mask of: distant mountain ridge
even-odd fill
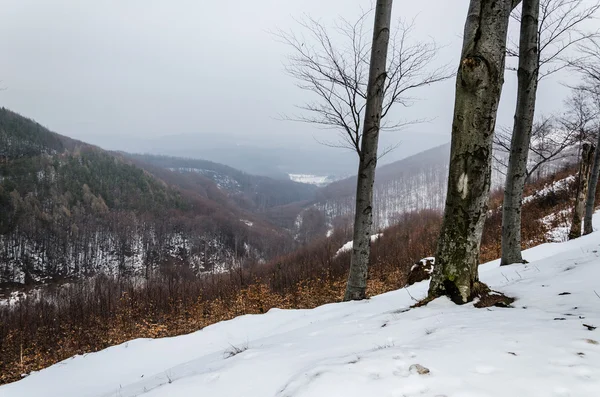
[[[296,202],[313,200],[317,191],[317,186],[311,184],[295,182],[291,180],[275,179],[264,176],[252,175],[225,165],[205,160],[145,154],[125,154],[126,157],[181,174],[185,174],[189,177],[201,176],[210,179],[240,207],[255,212],[262,212],[271,208],[285,205]]]

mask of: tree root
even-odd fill
[[[492,290],[485,284],[479,281],[474,283],[471,292],[471,297],[470,302],[475,301],[474,306],[476,308],[483,308],[496,307],[509,308],[516,299],[508,296],[507,296],[500,292]],[[411,308],[417,308],[425,306],[437,298],[437,296],[428,296],[411,306]]]

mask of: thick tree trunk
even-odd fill
[[[600,170],[600,131],[599,131],[594,158],[593,168],[590,176],[588,192],[587,193],[585,212],[584,223],[584,236],[593,232],[592,221],[593,214],[595,209],[595,202],[597,186]]]
[[[377,0],[373,36],[364,126],[359,157],[359,165],[357,177],[357,184],[352,256],[347,287],[345,292],[344,301],[366,299],[366,290],[373,218],[373,189],[377,159],[377,151],[386,76],[387,55],[390,32],[392,6],[393,0]]]
[[[577,238],[581,236],[582,228],[582,221],[584,213],[589,182],[590,171],[594,154],[594,147],[585,141],[582,146],[582,151],[579,169],[579,178],[577,190],[576,202],[574,207],[571,227],[569,235],[569,240]]]
[[[510,13],[514,4],[512,0],[471,0],[465,28],[463,49],[457,77],[448,186],[444,217],[437,248],[436,263],[429,291],[429,298],[446,295],[459,305],[473,299],[475,285],[478,281],[478,260],[483,227],[486,216],[491,177],[492,141],[503,81],[507,35]]]
[[[523,0],[520,36],[517,100],[506,181],[502,213],[502,246],[501,265],[506,265],[523,262],[521,251],[521,215],[523,191],[527,177],[527,165],[535,108],[539,70],[539,40],[538,35],[540,0]]]

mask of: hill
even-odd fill
[[[142,168],[140,162],[52,132],[35,122],[2,107],[0,111],[0,261],[0,283],[29,283],[85,276],[101,273],[121,276],[144,275],[174,266],[182,266],[194,274],[220,270],[229,266],[236,266],[244,260],[260,260],[281,253],[292,241],[286,233],[241,208],[209,178],[195,178],[192,184],[179,179],[178,174],[149,165]]]
[[[299,201],[313,200],[318,187],[310,184],[295,182],[291,180],[275,179],[263,176],[251,175],[228,166],[205,160],[143,154],[125,154],[125,156],[140,162],[172,171],[184,175],[187,180],[193,180],[200,176],[211,180],[239,207],[255,212],[263,212],[274,207],[282,206]]]
[[[446,144],[378,168],[376,172],[376,179],[374,187],[374,224],[376,228],[383,228],[393,224],[395,218],[407,212],[427,209],[438,210],[443,209],[445,199],[450,146]],[[347,217],[353,214],[355,201],[356,176],[335,182],[317,191],[316,207],[323,211],[331,219],[338,217]]]
[[[346,282],[350,253],[344,250],[352,236],[351,229],[344,224],[329,233],[310,233],[310,228],[304,228],[307,233],[317,237],[316,241],[304,242],[296,251],[276,257],[266,263],[238,260],[244,266],[231,266],[222,273],[215,272],[192,278],[184,266],[169,267],[150,273],[148,277],[94,277],[81,282],[54,283],[27,289],[22,288],[4,295],[0,289],[0,376],[0,384],[20,380],[21,374],[35,372],[73,356],[90,353],[137,338],[151,338],[182,335],[240,315],[263,313],[274,307],[285,309],[311,308],[341,300]],[[382,231],[372,244],[368,286],[368,294],[372,297],[428,278],[428,262],[419,260],[431,256],[435,249],[442,217],[438,211],[424,210],[403,215],[397,224]],[[524,202],[522,240],[525,248],[552,241],[562,241],[569,228],[576,187],[573,176],[576,170],[572,168],[527,186]],[[502,191],[492,194],[481,247],[480,260],[486,262],[500,255],[501,206]],[[315,208],[305,212],[320,214]]]
[[[212,325],[197,332],[175,338],[134,340],[96,353],[71,358],[13,384],[0,386],[0,394],[7,397],[33,397],[45,394],[68,397],[117,395],[124,397],[143,396],[238,395],[269,396],[471,396],[596,396],[600,386],[600,344],[595,327],[600,324],[600,311],[595,282],[600,276],[597,235],[593,234],[565,243],[541,245],[523,252],[531,263],[500,268],[498,260],[480,266],[481,279],[492,287],[516,298],[513,307],[478,309],[472,305],[456,306],[443,297],[422,308],[411,308],[413,300],[425,297],[428,281],[363,301],[325,305],[312,310],[272,310],[262,315],[249,315]],[[594,226],[600,227],[597,215]]]

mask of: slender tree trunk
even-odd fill
[[[569,240],[577,238],[581,236],[582,222],[585,208],[589,182],[590,171],[594,154],[594,147],[585,141],[582,146],[582,151],[579,169],[579,178],[577,190],[576,202],[574,207],[571,227],[569,235]]]
[[[344,301],[366,299],[366,290],[373,218],[373,189],[377,159],[377,151],[386,76],[387,55],[390,32],[392,6],[393,0],[377,0],[375,12],[375,17],[371,55],[364,128],[361,143],[357,182],[354,229],[353,236],[353,246],[350,269]]]
[[[471,0],[465,27],[463,48],[457,78],[451,148],[450,167],[444,217],[437,248],[436,263],[429,291],[429,298],[446,295],[459,305],[472,300],[478,277],[478,260],[484,222],[486,217],[491,177],[492,143],[498,107],[504,79],[505,57],[509,19],[514,3],[510,0]]]
[[[523,191],[527,177],[527,164],[535,110],[539,70],[539,40],[538,35],[540,0],[523,0],[520,36],[517,100],[506,181],[502,213],[502,246],[501,265],[506,265],[523,262],[521,251],[521,215]]]
[[[598,180],[600,171],[600,130],[599,132],[596,147],[593,166],[592,171],[590,176],[589,185],[586,202],[584,222],[584,236],[593,232],[592,221],[593,214],[595,209],[595,204],[597,185]]]

